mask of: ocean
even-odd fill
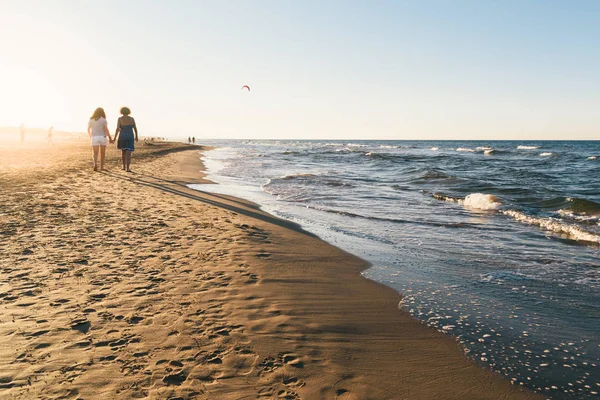
[[[217,149],[203,153],[209,179],[219,184],[200,186],[199,190],[233,195],[255,201],[266,211],[296,223],[329,242],[372,263],[363,276],[394,288],[404,296],[399,307],[419,320],[457,339],[463,346],[465,355],[485,367],[552,399],[598,399],[600,391],[600,142],[580,141],[332,141],[214,140],[201,142]]]

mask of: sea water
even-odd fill
[[[363,275],[398,290],[404,297],[399,307],[429,325],[460,340],[467,357],[513,381],[554,399],[598,399],[600,391],[600,157],[600,142],[567,141],[511,142],[427,141],[231,141],[203,141],[217,149],[203,153],[210,179],[219,185],[202,185],[196,189],[234,195],[255,201],[267,211],[296,223],[327,241],[369,261],[373,265]]]

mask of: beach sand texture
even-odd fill
[[[180,399],[529,399],[540,398],[467,361],[456,341],[416,321],[398,309],[399,296],[395,291],[359,276],[367,263],[326,243],[290,223],[266,214],[245,200],[187,189],[186,183],[202,183],[200,148],[171,142],[139,147],[134,154],[131,175],[120,170],[117,150],[109,148],[108,172],[92,172],[91,151],[86,140],[34,148],[0,147],[0,398],[42,399]]]

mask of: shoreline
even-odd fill
[[[257,205],[243,199],[188,189],[187,183],[205,183],[198,146],[162,144],[134,153],[132,176],[120,172],[98,173],[82,169],[89,147],[68,146],[73,156],[59,154],[58,169],[36,170],[35,163],[16,173],[0,171],[0,184],[14,186],[13,194],[3,193],[9,229],[3,232],[2,252],[9,255],[1,263],[0,304],[6,309],[0,327],[3,340],[0,396],[76,397],[125,398],[135,397],[238,398],[442,399],[447,398],[531,399],[544,397],[524,390],[466,359],[457,342],[398,309],[399,295],[395,290],[361,276],[368,263],[321,240],[292,223],[262,212]],[[109,153],[110,169],[118,157]]]

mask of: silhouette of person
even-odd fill
[[[195,144],[195,137],[192,137],[192,143]]]
[[[115,135],[115,141],[117,141],[117,148],[122,151],[122,162],[123,166],[122,169],[128,172],[132,172],[130,168],[132,152],[134,151],[134,142],[138,142],[138,132],[134,118],[130,117],[131,110],[127,107],[122,107],[120,111],[122,115],[118,120]]]
[[[188,137],[188,144],[191,144],[191,137]]]
[[[104,166],[105,160],[106,145],[112,141],[107,124],[106,115],[103,109],[99,107],[95,110],[88,123],[88,134],[91,138],[93,150],[93,155],[94,171],[105,170]],[[98,156],[100,153],[100,165],[98,165]]]
[[[53,141],[52,139],[54,127],[52,126],[48,129],[47,140],[49,144],[53,145]]]

